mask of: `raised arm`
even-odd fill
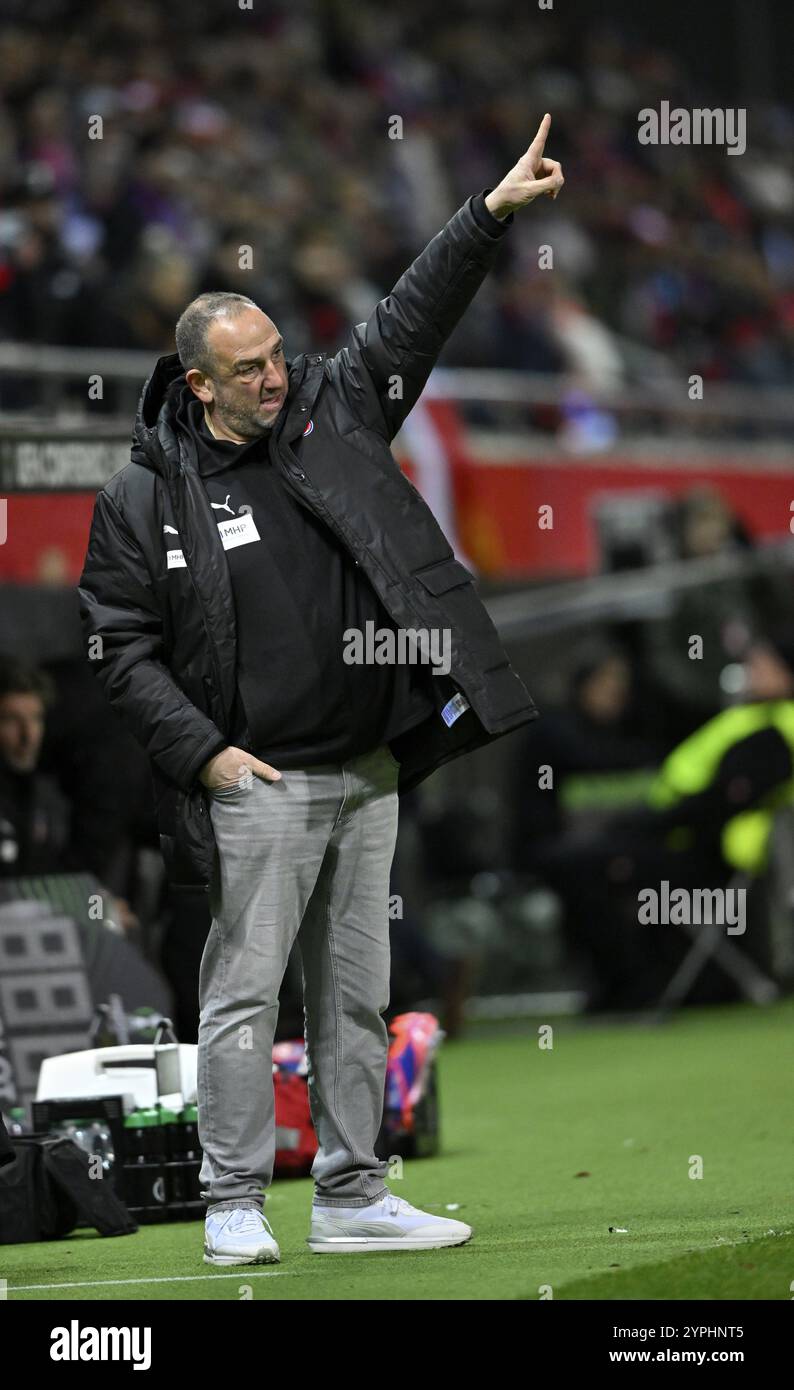
[[[513,221],[513,213],[541,195],[556,197],[563,182],[560,164],[543,156],[551,118],[546,114],[531,145],[495,189],[470,197],[407,269],[387,297],[378,303],[367,321],[354,327],[348,344],[328,363],[333,380],[361,421],[391,441],[421,393],[444,344],[466,310],[494,262],[501,239]]]

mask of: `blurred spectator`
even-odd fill
[[[53,775],[70,804],[72,855],[121,897],[133,899],[136,891],[136,851],[143,846],[160,852],[152,803],[151,777],[146,755],[107,701],[82,656],[47,662],[43,669],[52,680],[55,694],[48,709],[40,769]]]
[[[648,683],[658,696],[667,732],[673,742],[681,739],[719,710],[726,697],[720,681],[725,667],[742,659],[751,637],[763,627],[777,598],[770,586],[739,574],[708,585],[687,587],[674,601],[670,615],[646,626],[643,633]],[[743,553],[749,542],[717,488],[699,487],[686,492],[678,504],[679,553],[684,560]],[[693,639],[700,639],[700,646],[693,646]]]
[[[0,835],[0,873],[4,877],[60,872],[68,861],[69,829],[69,805],[52,779],[36,771],[43,738],[46,708],[54,700],[54,688],[48,676],[7,658],[0,661]]]
[[[579,832],[584,823],[603,819],[622,798],[637,799],[635,771],[657,765],[662,750],[636,734],[632,718],[632,671],[621,649],[604,646],[580,658],[571,678],[569,703],[561,708],[544,710],[542,719],[530,725],[516,741],[511,796],[512,859],[517,870],[543,872],[547,849],[552,848],[557,862],[559,855],[558,840],[568,830]]]
[[[605,960],[614,949],[614,931],[604,931],[603,912],[609,909],[610,886],[602,897],[603,837],[617,806],[640,804],[653,767],[659,762],[660,749],[636,734],[632,717],[633,683],[631,666],[620,648],[605,643],[582,655],[571,677],[569,704],[546,712],[517,739],[510,793],[512,863],[517,872],[535,874],[558,894],[564,906],[564,927],[575,968],[583,972],[593,1007],[622,1006],[622,986],[612,989]]]
[[[794,630],[790,624],[769,629],[752,640],[744,664],[744,702],[721,712],[676,748],[664,762],[648,796],[652,810],[643,820],[643,829],[676,848],[690,849],[723,866],[725,872],[740,871],[756,874],[764,870],[774,810],[794,802]]]
[[[56,686],[48,674],[5,654],[0,657],[0,877],[9,878],[84,871],[95,866],[74,835],[73,814],[70,802],[53,777],[41,771],[39,765],[47,713],[56,701]],[[135,930],[139,924],[126,899],[116,895],[110,905],[113,918],[125,930]]]

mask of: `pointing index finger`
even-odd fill
[[[536,135],[529,148],[528,152],[537,158],[543,153],[551,122],[551,117],[549,113],[546,113],[541,122]]]

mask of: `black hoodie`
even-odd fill
[[[427,665],[347,664],[343,657],[346,631],[396,632],[394,624],[362,570],[330,529],[284,487],[282,477],[270,460],[267,436],[246,445],[215,438],[207,428],[202,405],[186,384],[181,388],[176,414],[177,426],[193,437],[199,470],[223,538],[234,597],[238,641],[237,715],[240,743],[279,770],[344,761],[369,751],[414,726],[433,713]],[[232,524],[236,517],[245,525],[238,531]]]

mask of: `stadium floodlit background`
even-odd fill
[[[285,337],[289,357],[309,348],[333,353],[466,197],[496,183],[528,145],[544,111],[553,113],[547,154],[563,163],[565,190],[518,213],[493,271],[447,346],[394,450],[472,571],[514,663],[544,715],[536,724],[446,768],[402,801],[394,890],[392,1013],[428,1008],[441,1018],[441,1154],[412,1168],[409,1200],[461,1201],[485,1234],[477,1265],[408,1262],[419,1293],[394,1293],[392,1257],[336,1295],[285,1280],[273,1297],[537,1297],[541,1284],[566,1297],[789,1298],[780,1241],[792,1239],[782,1192],[792,1109],[773,1060],[790,1024],[794,962],[794,613],[793,609],[794,115],[789,84],[794,12],[780,5],[537,5],[465,0],[444,6],[286,0],[245,9],[208,0],[3,1],[0,39],[0,490],[7,509],[0,564],[0,915],[37,896],[80,918],[91,1001],[108,1000],[118,1028],[141,1006],[174,1019],[180,1041],[196,1041],[196,977],[209,915],[172,897],[164,881],[144,754],[108,708],[83,655],[76,596],[96,489],[126,462],[138,392],[188,300],[205,289],[238,289],[263,305]],[[50,1002],[21,1020],[1,1006],[13,961],[0,976],[0,1106],[29,1110],[41,1057],[87,1046],[97,1021]],[[746,151],[715,144],[641,145],[637,113],[661,105],[747,110]],[[638,921],[638,894],[664,883],[746,904],[746,924]],[[21,780],[4,758],[8,702],[21,691],[39,693],[46,724],[37,770]],[[302,1036],[299,970],[289,968],[277,1036]],[[83,901],[98,886],[107,903],[101,951]],[[273,1198],[298,1241],[298,1209],[277,1185]],[[86,1280],[117,1266],[81,1245]],[[197,1256],[181,1230],[172,1268],[183,1275]],[[538,1028],[552,1025],[557,1041],[538,1068]],[[708,1147],[705,1180],[692,1182],[685,1163]],[[134,1271],[163,1263],[144,1243]],[[40,1275],[65,1266],[36,1252]],[[610,1228],[628,1229],[617,1260]]]

